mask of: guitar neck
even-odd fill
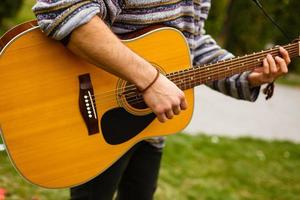
[[[258,67],[262,66],[263,60],[267,54],[271,54],[273,57],[280,56],[279,47],[275,47],[267,50],[240,57],[237,57],[202,66],[196,66],[192,68],[171,73],[166,75],[169,79],[175,83],[180,89],[184,90],[188,89],[193,88],[199,85],[209,83],[216,80],[220,80],[231,76],[237,74],[247,71],[252,70]],[[300,41],[298,41],[293,43],[283,46],[288,52],[291,58],[295,57],[300,56]]]

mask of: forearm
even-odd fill
[[[156,70],[152,65],[136,54],[127,47],[114,35],[103,21],[99,17],[95,16],[91,21],[86,24],[81,26],[73,31],[69,42],[67,47],[74,53],[79,56],[87,60],[97,66],[111,73],[136,85],[140,89],[144,88],[152,81],[156,74]]]

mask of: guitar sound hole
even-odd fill
[[[139,93],[135,86],[132,84],[127,82],[126,85],[126,89],[124,93],[125,94],[125,98],[128,104],[132,107],[136,109],[145,109],[149,107],[144,103],[143,97],[141,93]]]

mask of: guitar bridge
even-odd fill
[[[97,114],[96,105],[92,83],[89,74],[84,74],[79,76],[79,84],[80,88],[79,97],[79,105],[80,111],[88,130],[88,134],[90,135],[94,134],[99,133],[98,115]]]

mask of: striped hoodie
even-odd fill
[[[87,22],[96,15],[103,19],[115,34],[123,34],[142,29],[150,25],[156,24],[160,24],[178,29],[183,33],[189,45],[192,60],[194,65],[206,64],[233,57],[233,55],[219,46],[211,36],[205,33],[204,26],[205,20],[207,19],[211,4],[211,0],[38,0],[33,9],[37,17],[38,23],[40,27],[46,35],[57,40],[61,40],[70,34],[74,29]],[[245,72],[225,79],[212,82],[208,86],[215,90],[238,99],[253,101],[257,99],[260,87],[250,88],[247,78],[250,72]],[[156,140],[157,144],[162,144],[161,140]]]

